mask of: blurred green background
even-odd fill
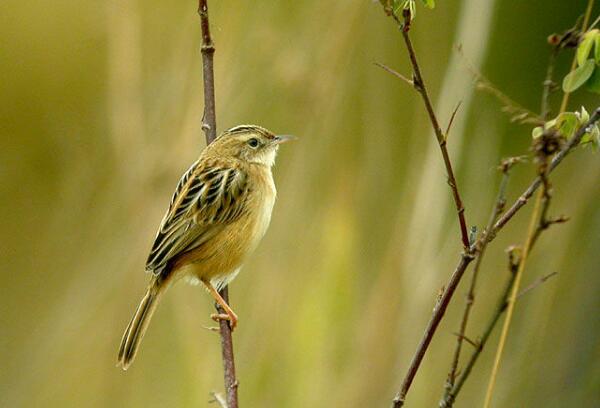
[[[125,373],[115,367],[119,339],[145,288],[144,262],[156,229],[178,179],[205,146],[200,127],[202,96],[198,20],[195,2],[138,0],[28,2],[4,0],[0,6],[0,123],[1,243],[0,325],[0,407],[207,407],[210,390],[223,390],[219,337],[202,327],[211,325],[212,300],[201,289],[180,283],[164,296],[133,367]],[[400,36],[377,2],[368,0],[275,2],[271,1],[233,2],[212,0],[209,7],[216,52],[217,121],[220,130],[242,123],[257,123],[277,132],[299,135],[299,142],[282,147],[275,173],[279,196],[268,235],[231,288],[232,303],[241,320],[234,338],[242,407],[387,407],[409,363],[441,287],[447,282],[460,251],[455,214],[436,145],[418,93],[372,64],[377,61],[410,73]],[[511,124],[491,96],[476,93],[463,59],[453,49],[462,43],[466,57],[504,91],[532,110],[539,111],[540,91],[549,52],[545,36],[570,27],[588,2],[581,0],[440,0],[434,12],[419,8],[412,33],[441,122],[445,124],[458,100],[463,102],[449,141],[470,224],[485,225],[500,180],[495,168],[501,157],[527,152],[531,127]],[[571,222],[548,230],[535,249],[524,278],[523,286],[554,270],[559,274],[518,302],[494,398],[496,407],[600,407],[600,160],[587,148],[573,154],[552,176],[556,194],[551,213],[571,215]],[[469,275],[457,292],[409,395],[408,406],[434,407],[444,388]],[[478,337],[507,278],[505,247],[523,241],[529,206],[506,227],[486,255],[468,336]],[[456,406],[480,406],[499,332],[495,332]],[[532,163],[519,166],[510,182],[509,200],[514,200],[535,174]],[[597,106],[599,98],[583,94],[572,98],[571,109]],[[562,55],[557,68],[562,78],[570,63],[571,55]],[[560,95],[551,98],[556,112]]]

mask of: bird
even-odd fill
[[[235,278],[244,262],[257,246],[268,229],[276,196],[276,191],[272,171],[279,145],[296,138],[289,135],[277,135],[262,127],[255,125],[240,125],[223,132],[203,150],[198,158],[179,180],[167,210],[161,222],[147,259],[145,269],[152,274],[146,292],[124,332],[118,352],[118,365],[126,371],[133,361],[160,298],[169,286],[184,277],[203,284],[209,293],[226,313],[210,315],[215,321],[227,320],[232,330],[237,326],[238,316],[218,292]]]

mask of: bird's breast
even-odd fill
[[[265,234],[269,226],[276,197],[276,190],[271,172],[269,170],[268,174],[261,175],[262,180],[260,180],[264,188],[258,189],[255,192],[256,205],[253,206],[255,212],[254,216],[255,224],[253,230],[253,241],[252,250],[256,247]]]

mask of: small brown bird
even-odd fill
[[[118,364],[125,370],[131,365],[161,295],[173,283],[182,277],[189,277],[204,284],[209,292],[227,313],[210,316],[216,320],[228,320],[232,330],[237,325],[237,316],[217,291],[234,279],[249,254],[255,249],[267,230],[276,196],[276,191],[271,171],[279,145],[294,137],[275,135],[262,127],[251,125],[242,125],[230,129],[222,134],[203,150],[200,157],[180,179],[168,209],[160,225],[145,267],[152,275],[147,291],[125,331],[118,353]]]

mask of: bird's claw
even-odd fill
[[[216,322],[221,322],[219,321],[225,320],[229,322],[229,325],[232,331],[234,330],[237,325],[237,320],[238,322],[237,316],[234,315],[236,314],[218,313],[212,313],[210,317]]]

